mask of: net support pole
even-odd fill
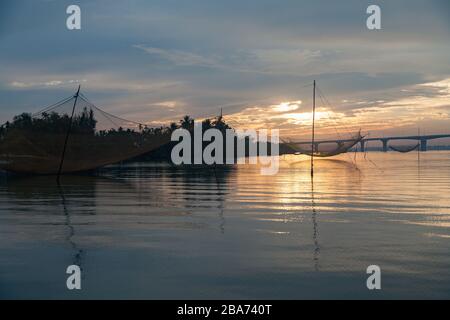
[[[417,154],[418,162],[418,166],[420,166],[420,147],[421,145],[420,140],[421,142],[420,137],[420,126],[418,129],[418,144],[419,144],[417,148]]]
[[[314,175],[314,166],[315,138],[315,96],[316,86],[316,82],[314,79],[313,84],[313,99],[312,118],[312,134],[311,153],[311,177],[315,176]]]
[[[75,108],[79,95],[81,85],[79,85],[78,89],[74,97],[75,98],[72,110],[68,129],[66,133],[65,139],[61,156],[61,159],[59,167],[57,174],[57,182],[59,185],[60,177],[64,161],[68,139],[70,134]]]

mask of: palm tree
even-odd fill
[[[194,124],[194,119],[192,119],[189,115],[185,115],[182,120],[180,120],[181,127],[184,129],[189,130],[193,130]]]
[[[231,128],[223,119],[222,115],[221,115],[216,118],[216,119],[212,124],[214,127],[222,132],[225,132],[226,129],[231,129]]]
[[[202,130],[205,131],[211,128],[212,128],[212,124],[210,119],[205,119],[202,123]]]
[[[170,123],[170,124],[169,128],[170,132],[176,131],[174,130],[178,129],[178,125],[174,122]]]

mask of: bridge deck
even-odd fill
[[[410,136],[396,136],[386,137],[368,138],[364,138],[360,141],[363,143],[367,141],[384,141],[386,142],[390,140],[419,140],[417,141],[425,140],[429,140],[441,138],[450,138],[450,134],[438,134],[434,135],[424,135],[418,136],[420,135]],[[350,142],[353,139],[338,139],[336,140],[323,140],[315,141],[315,144],[328,143]],[[298,142],[292,142],[290,143],[301,144],[309,144],[312,142],[300,141]]]

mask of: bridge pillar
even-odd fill
[[[314,151],[317,153],[319,149],[319,143],[314,143]]]
[[[361,152],[365,152],[365,141],[363,140],[360,141]]]
[[[381,139],[383,146],[383,152],[387,152],[388,150],[388,140],[386,139]]]
[[[427,151],[427,139],[421,139],[420,142],[420,151]]]

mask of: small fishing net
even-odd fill
[[[414,145],[405,145],[391,146],[390,144],[389,148],[394,151],[402,153],[407,153],[415,150],[418,149],[420,144],[418,143]]]
[[[65,99],[35,114],[22,114],[15,117],[12,122],[7,122],[0,127],[0,169],[21,173],[48,174],[64,173],[90,170],[106,165],[129,159],[148,152],[170,141],[170,132],[163,128],[152,128],[146,125],[117,117],[102,110],[90,102],[84,95],[80,93]]]

